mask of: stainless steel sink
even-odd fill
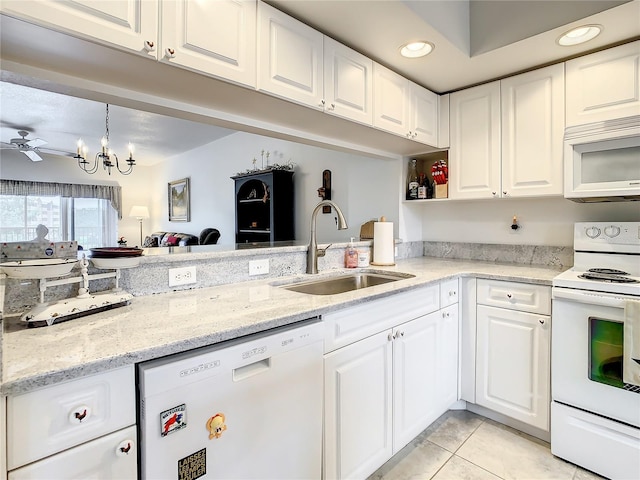
[[[314,295],[332,295],[365,288],[414,277],[414,275],[394,272],[377,273],[365,272],[355,272],[349,274],[320,279],[311,281],[295,283],[287,285],[283,285],[282,288],[292,291]]]

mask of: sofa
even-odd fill
[[[205,228],[197,236],[192,234],[176,232],[155,232],[146,238],[143,245],[144,248],[156,247],[179,246],[202,245],[209,245],[216,244],[220,236],[220,232],[214,228]]]

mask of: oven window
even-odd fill
[[[590,328],[589,341],[589,355],[590,359],[589,378],[593,381],[622,388],[624,387],[623,380],[623,352],[624,324],[622,323],[595,317],[589,317]]]

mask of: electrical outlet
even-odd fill
[[[269,273],[269,259],[264,259],[260,260],[249,261],[249,276],[261,275]]]
[[[169,269],[169,287],[179,286],[184,285],[192,284],[196,283],[196,269],[195,265],[190,267],[186,267]]]

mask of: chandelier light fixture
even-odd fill
[[[86,161],[88,149],[81,138],[77,143],[77,152],[74,158],[77,159],[79,167],[88,174],[92,174],[96,173],[100,165],[105,169],[110,176],[111,170],[114,166],[122,175],[128,175],[132,172],[135,161],[133,157],[134,146],[129,142],[128,147],[129,156],[125,161],[128,166],[125,170],[121,169],[117,155],[109,148],[109,105],[106,103],[105,137],[104,135],[101,140],[101,151],[96,154],[93,162]]]

